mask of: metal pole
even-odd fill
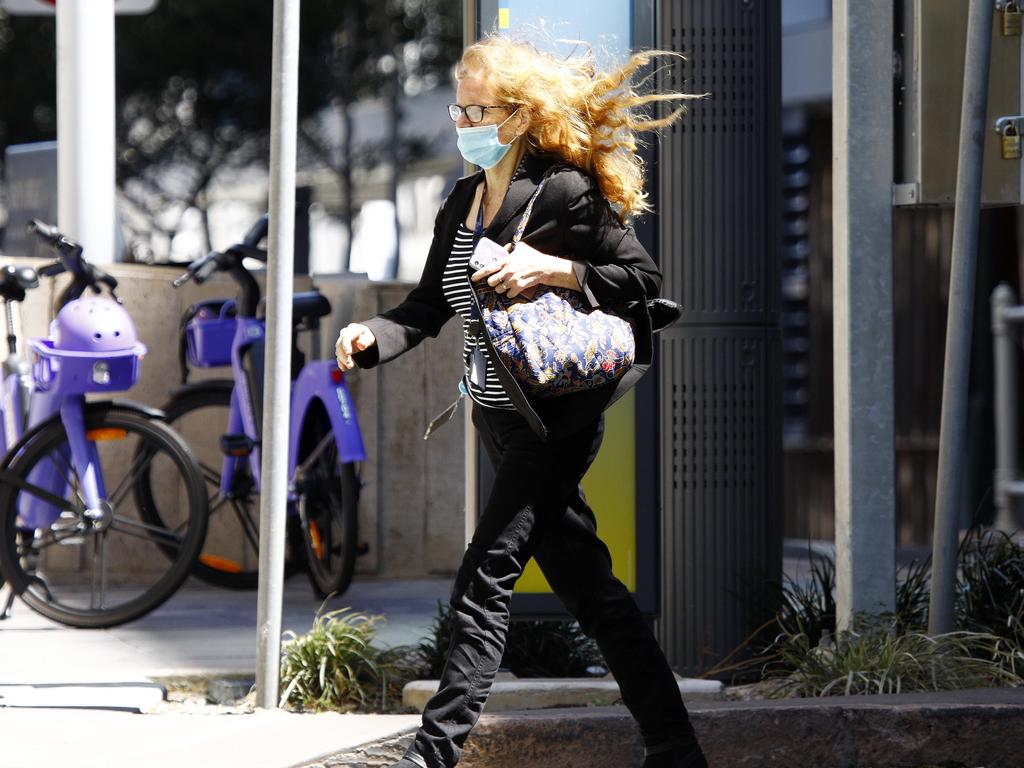
[[[290,388],[290,363],[294,230],[300,0],[274,0],[270,174],[270,216],[267,279],[267,351],[264,375],[265,393],[261,461],[262,490],[261,494],[256,707],[268,709],[278,707],[282,608],[284,571]]]
[[[1014,496],[1008,492],[1008,484],[1017,480],[1018,466],[1017,426],[1018,421],[1017,402],[1018,361],[1015,336],[1018,332],[1007,319],[1006,313],[1017,301],[1011,288],[1003,282],[993,292],[991,301],[992,331],[994,339],[994,375],[996,449],[995,490],[996,518],[994,522],[994,528],[1011,534],[1016,528],[1014,512]]]
[[[893,109],[891,93],[893,24],[890,0],[836,0],[833,4],[833,167],[834,379],[836,600],[837,630],[853,629],[857,613],[875,614],[895,608],[895,499],[892,245]]]
[[[84,245],[86,257],[93,263],[106,263],[116,260],[115,245],[115,131],[114,0],[61,0],[56,7],[57,71],[58,228]]]
[[[931,590],[929,608],[929,633],[936,634],[952,631],[958,536],[964,456],[976,258],[979,227],[984,137],[987,130],[986,118],[991,40],[994,7],[991,0],[971,0],[969,10],[962,102],[945,356],[935,517],[934,521]]]

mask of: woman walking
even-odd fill
[[[642,164],[636,153],[635,131],[663,128],[679,117],[681,108],[662,120],[642,119],[631,108],[658,100],[700,98],[684,94],[636,95],[629,78],[659,52],[635,54],[620,70],[598,73],[587,60],[563,60],[506,37],[490,36],[466,49],[455,70],[457,103],[449,106],[463,157],[483,170],[457,181],[436,217],[432,242],[420,282],[398,307],[341,330],[335,349],[342,370],[384,364],[438,333],[451,316],[461,315],[466,333],[463,390],[474,402],[472,416],[496,471],[491,493],[454,580],[451,595],[453,636],[438,690],[423,711],[423,723],[397,768],[452,768],[481,713],[504,651],[513,586],[533,556],[559,599],[599,647],[639,728],[645,745],[643,768],[703,768],[707,766],[668,662],[626,587],[613,574],[610,553],[596,533],[596,521],[579,484],[601,446],[604,410],[647,370],[653,357],[651,318],[645,301],[659,295],[661,274],[627,222],[630,216],[647,211]],[[622,378],[594,389],[547,398],[527,396],[504,376],[474,327],[471,281],[511,298],[541,285],[577,290],[588,307],[629,307],[634,328],[635,363]],[[506,254],[480,270],[467,265],[481,235],[506,247]],[[525,234],[512,251],[507,247],[529,206]]]

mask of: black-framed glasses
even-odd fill
[[[486,110],[493,109],[509,109],[508,105],[486,105],[472,104],[463,106],[456,104],[447,104],[449,115],[452,121],[456,122],[462,114],[465,114],[468,121],[472,124],[476,124],[482,120]]]

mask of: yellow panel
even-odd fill
[[[498,23],[499,29],[508,29],[510,24],[510,11],[506,8],[500,8],[498,14]]]
[[[605,432],[602,448],[583,481],[584,492],[597,520],[597,534],[608,545],[613,561],[613,571],[632,593],[636,588],[636,542],[635,389],[632,389],[605,413]],[[551,589],[535,561],[531,559],[515,587],[516,593],[552,593]]]

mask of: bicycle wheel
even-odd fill
[[[307,419],[300,459],[306,470],[297,484],[300,490],[299,510],[305,544],[309,579],[314,592],[321,598],[342,595],[351,583],[356,557],[358,482],[354,464],[340,462],[337,448],[327,415],[322,408],[312,409]]]
[[[209,584],[226,588],[243,590],[256,589],[258,585],[260,495],[247,462],[239,462],[232,483],[232,492],[229,498],[220,498],[220,487],[224,456],[219,447],[219,436],[227,432],[231,401],[232,381],[213,381],[205,385],[184,390],[170,399],[163,408],[167,421],[195,451],[202,472],[208,498],[207,531],[201,552],[192,569],[193,574]],[[136,492],[150,521],[158,525],[163,525],[162,508],[151,497],[152,477],[146,472],[139,477]],[[288,542],[285,577],[291,576],[302,564],[302,557],[293,554],[301,549],[298,519],[288,520]]]
[[[107,495],[100,514],[87,515],[64,426],[60,421],[52,421],[31,437],[7,468],[11,475],[37,490],[34,480],[49,474],[58,480],[50,489],[67,504],[65,509],[13,483],[0,490],[2,537],[0,541],[0,571],[15,592],[35,611],[60,623],[83,628],[111,627],[139,618],[167,600],[185,580],[204,540],[206,499],[198,466],[184,442],[164,424],[138,413],[109,406],[86,406],[85,436],[96,449]],[[174,512],[163,525],[152,524],[142,513],[131,490],[138,475],[145,470],[160,478],[153,491],[163,507]],[[19,516],[39,513],[37,527],[29,528]]]

